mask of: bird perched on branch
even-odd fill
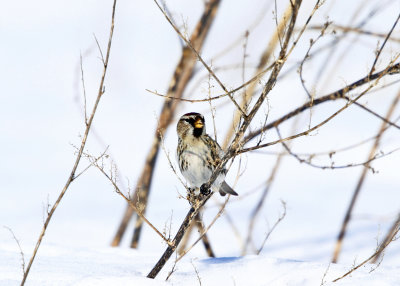
[[[193,112],[183,115],[179,120],[177,126],[178,141],[177,154],[177,158],[180,170],[182,174],[198,196],[199,192],[206,196],[210,191],[204,189],[203,185],[209,181],[216,167],[219,163],[223,155],[223,151],[216,141],[206,134],[206,129],[203,115]],[[211,186],[211,191],[216,192],[217,190],[223,197],[227,194],[238,195],[225,181],[226,169],[223,169]]]

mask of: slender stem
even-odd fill
[[[108,63],[111,49],[112,38],[114,29],[114,20],[115,14],[116,0],[114,0],[112,11],[111,25],[107,49],[107,53],[104,62],[103,72],[100,83],[97,97],[91,114],[86,124],[86,128],[82,139],[81,144],[72,169],[70,174],[65,185],[59,195],[56,201],[51,208],[45,221],[43,227],[36,244],[35,248],[28,264],[22,280],[20,285],[23,286],[24,285],[29,274],[30,270],[49,224],[51,220],[53,215],[70,185],[75,179],[75,174],[78,166],[82,157],[83,152],[96,111],[101,98],[104,93],[104,82],[107,70]]]

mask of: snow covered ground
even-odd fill
[[[381,266],[375,269],[375,266],[367,265],[356,271],[349,276],[334,283],[332,281],[347,272],[352,265],[336,264],[330,264],[326,262],[314,262],[275,258],[271,258],[269,254],[255,255],[250,255],[243,257],[195,258],[185,259],[179,263],[174,274],[166,281],[164,281],[167,273],[163,273],[155,280],[144,278],[158,256],[140,251],[123,248],[67,248],[59,246],[45,245],[42,250],[40,257],[30,276],[28,285],[116,285],[120,286],[125,285],[378,285],[399,285],[400,277],[399,267]],[[17,285],[20,281],[21,271],[17,271],[20,263],[18,253],[14,250],[1,246],[2,260],[0,266],[2,271],[1,280],[1,285]]]
[[[331,282],[371,255],[384,237],[400,210],[399,151],[372,163],[376,173],[369,172],[353,213],[338,264],[330,264],[337,234],[361,172],[361,167],[333,170],[322,170],[298,163],[293,157],[285,156],[254,229],[252,242],[243,257],[243,242],[246,238],[251,213],[260,196],[276,158],[266,153],[250,153],[236,160],[226,179],[232,185],[240,166],[246,169],[234,188],[241,196],[231,199],[224,214],[208,232],[216,258],[208,258],[200,242],[177,264],[174,273],[165,281],[174,264],[174,255],[155,280],[145,278],[166,247],[162,240],[146,225],[137,251],[128,248],[133,226],[132,221],[119,249],[109,247],[126,205],[99,172],[92,168],[72,184],[52,219],[25,285],[313,285],[400,285],[400,241],[396,240],[388,247],[380,266],[367,264],[338,282]],[[19,240],[27,264],[35,245],[49,204],[54,202],[68,177],[74,160],[74,145],[78,145],[84,128],[79,58],[82,53],[89,108],[96,94],[101,70],[93,32],[103,48],[108,38],[111,1],[10,1],[1,4],[0,33],[4,44],[0,45],[1,64],[0,125],[1,142],[0,182],[0,285],[19,285],[22,278],[21,254],[8,226]],[[152,138],[163,99],[150,94],[145,89],[165,91],[180,54],[180,41],[152,1],[118,1],[115,33],[105,90],[88,142],[87,151],[97,156],[109,145],[109,153],[118,165],[121,183],[133,187],[139,175]],[[375,135],[381,122],[362,110],[353,107],[315,133],[299,139],[293,144],[294,152],[322,152],[344,147]],[[188,209],[188,203],[178,196],[185,191],[169,167],[166,154],[160,152],[146,217],[162,231],[166,225],[174,236]],[[257,15],[270,2],[254,0],[251,5],[243,5],[243,1],[224,1],[202,53],[208,60],[245,32],[255,18],[241,15]],[[329,65],[336,67],[332,81],[317,86],[318,95],[323,95],[362,77],[372,64],[376,38],[364,38],[354,47],[350,45],[354,36],[335,53]],[[283,78],[271,92],[269,120],[277,118],[306,100],[298,76]],[[328,19],[342,25],[363,19],[379,1],[365,1],[357,16],[351,14],[361,2],[342,3],[327,1],[315,16],[313,24],[323,23]],[[275,26],[271,9],[249,37],[247,50],[249,67],[245,74],[248,79]],[[178,22],[185,21],[190,31],[203,9],[203,1],[177,1],[165,1]],[[397,16],[400,4],[388,1],[380,13],[365,29],[387,34]],[[361,102],[383,115],[399,88],[397,84],[364,98]],[[365,161],[371,144],[334,155],[336,165]],[[216,124],[219,142],[224,136],[233,108],[226,104],[217,108]],[[244,46],[240,44],[212,65],[241,64]],[[184,104],[178,112],[198,111],[205,114],[209,134],[214,133],[208,104]],[[387,152],[399,147],[399,132],[392,127],[383,138],[381,150]],[[223,200],[215,195],[208,203],[204,215],[205,224],[210,224]],[[313,110],[312,121],[316,123],[343,105],[337,102]],[[219,74],[230,89],[241,82],[241,69]],[[175,129],[171,128],[165,136],[165,148],[174,159],[176,141]],[[260,255],[254,255],[272,226],[283,213],[282,200],[286,205],[286,215],[267,240]],[[377,66],[379,70],[400,46],[391,41]],[[309,33],[298,47],[304,53],[294,54],[288,65],[302,59],[310,38],[318,34]],[[314,62],[303,71],[309,83],[319,66]],[[208,82],[205,76],[201,88],[194,90],[194,97],[202,98],[207,91]],[[301,21],[311,9],[315,1],[305,1]],[[316,158],[316,163],[330,166],[329,156]],[[285,135],[292,131],[289,123],[281,132]],[[282,146],[275,146],[264,151],[279,152]],[[275,139],[273,131],[266,134],[266,140]],[[300,123],[309,123],[308,113]],[[89,163],[83,160],[80,171]],[[399,39],[398,27],[393,35]],[[278,5],[280,14],[286,8]],[[394,117],[400,114],[398,107]]]

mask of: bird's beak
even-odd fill
[[[203,124],[201,118],[197,118],[195,122],[194,123],[194,127],[197,128],[203,128]]]

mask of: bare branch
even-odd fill
[[[83,92],[84,104],[84,115],[85,123],[86,127],[88,123],[87,115],[87,111],[86,96],[86,90],[84,78],[83,63],[82,58],[82,54],[80,54],[80,60],[81,78]]]
[[[266,235],[262,243],[260,248],[258,249],[257,254],[258,255],[260,254],[266,242],[270,236],[271,234],[280,222],[285,218],[286,214],[286,203],[283,201],[282,200],[283,212]]]
[[[113,5],[112,12],[110,33],[109,36],[106,57],[104,61],[104,66],[102,76],[100,82],[98,93],[92,112],[87,123],[84,135],[82,139],[78,154],[77,155],[71,172],[64,187],[60,193],[56,201],[53,205],[47,217],[41,232],[38,239],[34,250],[26,269],[25,273],[21,282],[21,286],[23,286],[28,276],[29,272],[37,253],[48,226],[51,220],[53,215],[70,185],[75,179],[75,173],[80,162],[86,143],[93,120],[104,89],[104,82],[111,50],[111,46],[114,29],[114,20],[115,14],[116,0],[114,0]]]
[[[89,158],[91,162],[91,164],[98,168],[98,169],[110,182],[113,186],[116,193],[123,197],[124,199],[129,205],[153,230],[168,244],[170,244],[170,240],[165,237],[148,219],[144,216],[141,210],[137,208],[137,207],[132,201],[132,199],[127,197],[120,189],[117,184],[116,179],[113,174],[112,171],[108,173],[105,171],[103,166],[98,163],[99,162],[94,159],[96,158]]]
[[[192,258],[191,263],[195,271],[198,281],[200,286],[202,285],[200,276],[198,271],[195,265],[194,264],[194,263]]]
[[[399,213],[396,220],[394,222],[388,232],[385,238],[379,246],[379,247],[375,256],[372,260],[371,262],[376,264],[382,255],[386,247],[390,242],[391,240],[395,239],[396,233],[397,232],[399,231],[400,225],[400,213]]]
[[[249,133],[244,139],[244,143],[247,143],[254,138],[266,131],[277,126],[291,118],[312,107],[325,102],[342,98],[349,92],[374,80],[379,79],[387,75],[398,73],[400,72],[400,62],[395,64],[391,64],[385,69],[370,76],[366,76],[358,80],[347,86],[327,95],[316,98],[306,103],[283,116],[278,119],[259,129]],[[357,101],[360,96],[350,102],[354,103]],[[246,149],[244,149],[243,152],[247,152]],[[364,92],[359,95],[363,95],[365,91]],[[277,142],[273,144],[280,143],[281,142]],[[267,146],[273,145],[272,143]]]
[[[383,38],[387,38],[387,33],[381,33],[364,30],[359,27],[344,26],[336,24],[332,24],[330,28],[336,30],[340,30],[344,32],[345,33],[352,32],[357,33],[363,35],[367,35],[375,37]],[[325,26],[319,25],[312,25],[314,26],[309,26],[308,30],[320,30]],[[396,42],[400,42],[400,38],[389,38],[388,40]]]
[[[400,18],[400,14],[399,14],[393,25],[391,29],[387,35],[379,50],[377,52],[374,62],[372,66],[369,74],[371,75],[375,70],[375,66],[379,58],[382,51],[391,35],[398,22]]]
[[[205,62],[198,52],[192,44],[191,41],[186,38],[173,23],[167,14],[162,8],[157,1],[158,0],[154,0],[154,1],[167,20],[171,25],[178,35],[184,40],[186,44],[197,57],[207,70],[213,77],[216,81],[229,97],[236,107],[241,112],[244,117],[246,117],[245,113],[238,104],[235,100],[232,95],[232,92],[228,91],[226,87],[225,86],[215,74],[211,68]]]
[[[211,223],[202,231],[201,231],[200,235],[197,239],[191,246],[184,250],[176,260],[176,262],[180,261],[202,238],[206,235],[209,230],[223,213],[228,202],[230,197],[228,196],[223,204],[220,208],[218,212],[215,216]]]
[[[6,226],[2,226],[10,232],[13,237],[14,241],[16,242],[20,253],[21,261],[21,265],[23,273],[24,276],[26,274],[25,263],[24,253],[21,246],[19,241],[10,227]]]

